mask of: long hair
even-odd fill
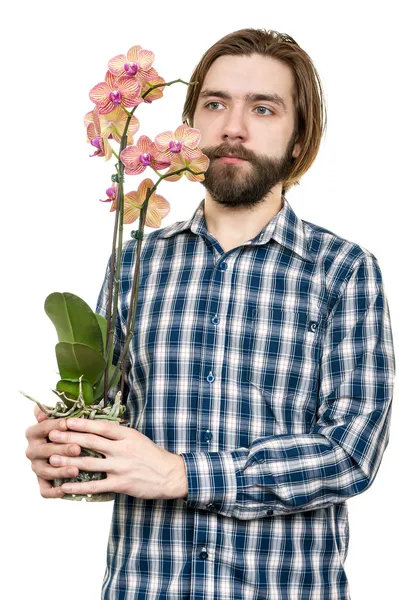
[[[292,72],[294,81],[293,92],[293,102],[295,109],[295,129],[297,137],[297,141],[301,143],[301,151],[298,157],[293,158],[291,171],[283,183],[283,193],[293,186],[298,184],[302,176],[307,172],[317,156],[321,141],[327,125],[326,104],[320,78],[309,55],[303,50],[291,36],[272,30],[246,28],[231,33],[223,37],[207,50],[194,70],[191,77],[190,82],[199,82],[195,85],[187,86],[187,93],[182,115],[183,122],[192,127],[194,115],[199,95],[208,70],[216,59],[224,55],[230,55],[239,56],[257,54],[274,58],[288,65]]]

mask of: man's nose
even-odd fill
[[[247,139],[247,129],[242,109],[237,108],[226,111],[225,119],[223,124],[223,128],[221,134],[223,139],[226,140],[228,139],[233,140],[239,137],[242,141]]]

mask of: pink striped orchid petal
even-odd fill
[[[201,156],[202,153],[200,149],[196,148],[192,148],[184,146],[183,146],[181,154],[190,161]]]
[[[127,146],[120,154],[120,161],[124,164],[126,169],[132,170],[136,168],[136,167],[139,162],[140,150],[135,146]]]
[[[118,79],[118,77],[113,74],[108,70],[106,73],[104,81],[106,82],[110,89],[113,89],[114,85],[115,86]]]
[[[139,204],[137,195],[138,196],[137,192],[130,192],[125,195],[124,209],[124,213],[123,224],[131,224],[139,218],[140,214],[140,209],[135,207],[134,204],[138,205]]]
[[[158,76],[158,74],[156,70],[152,68],[148,69],[150,70],[145,70],[139,69],[139,70],[136,76],[137,79],[144,83],[148,81],[152,81],[154,79]]]
[[[165,132],[158,134],[155,138],[155,144],[158,149],[158,150],[163,152],[168,150],[169,148],[169,144],[174,138],[174,133],[171,131],[165,131]]]
[[[163,87],[156,88],[150,91],[144,98],[144,102],[150,103],[154,100],[160,99],[163,95],[163,93],[165,86],[161,86]],[[142,89],[141,93],[142,97],[150,88],[149,83],[156,85],[161,83],[165,83],[165,80],[161,77],[156,77],[148,82],[144,81],[142,85]]]
[[[128,175],[136,175],[140,174],[144,172],[146,168],[146,166],[144,165],[138,160],[135,166],[127,167],[125,169],[125,174]]]
[[[183,141],[185,146],[191,148],[195,148],[199,144],[201,137],[201,133],[199,129],[189,128],[186,124],[182,124],[176,129],[175,134],[175,139]]]
[[[186,160],[180,155],[176,155],[168,170],[165,175],[165,181],[172,182],[180,180],[185,172],[183,171],[178,174],[171,175],[168,177],[166,176],[170,173],[174,173],[179,170],[186,166]]]
[[[151,165],[153,168],[159,171],[169,167],[171,163],[171,161],[160,160],[156,158],[155,157]]]
[[[139,149],[141,153],[149,153],[156,149],[155,145],[149,137],[145,135],[141,135],[137,142],[137,146]]]
[[[125,55],[121,54],[116,56],[109,60],[108,65],[108,69],[113,75],[118,76],[123,75],[121,74],[125,73],[124,65],[127,61],[127,57]]]
[[[100,106],[106,105],[109,101],[109,97],[110,88],[106,82],[101,82],[93,87],[90,91],[89,94],[90,99],[97,105]]]
[[[204,172],[208,169],[210,161],[206,155],[202,154],[203,155],[190,162],[189,165],[190,169],[196,172]],[[188,171],[185,171],[184,173],[188,180],[195,182],[204,180],[205,176],[204,174],[198,175],[194,175]]]
[[[127,58],[129,62],[138,62],[139,56],[139,51],[143,48],[139,45],[135,45],[128,50],[127,54]]]
[[[121,104],[126,107],[133,107],[138,105],[143,102],[143,100],[140,95],[141,89],[141,84],[136,80],[132,78],[128,77],[121,77],[117,82],[117,89],[122,93],[122,99]]]
[[[149,227],[156,228],[160,227],[162,220],[170,211],[170,204],[163,196],[153,193],[150,197],[148,203],[145,225]],[[141,182],[137,191],[127,194],[128,199],[135,203],[137,205],[142,206],[146,198],[147,190],[153,188],[154,184],[151,179],[147,178]],[[138,214],[133,211],[138,211],[141,209],[136,209],[132,207],[130,212],[134,215]]]
[[[140,66],[144,71],[148,71],[151,67],[155,59],[155,55],[152,51],[143,49],[138,50],[138,61],[140,65]]]

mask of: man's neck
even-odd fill
[[[246,242],[255,237],[280,210],[285,205],[281,193],[278,197],[269,195],[262,203],[250,210],[243,208],[230,209],[220,205],[207,193],[205,197],[204,206],[204,216],[208,231],[217,239],[222,247],[225,251],[238,246]]]

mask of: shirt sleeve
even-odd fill
[[[395,373],[395,359],[389,308],[377,259],[370,253],[358,259],[350,276],[344,283],[327,321],[319,367],[318,411],[315,422],[309,433],[273,435],[255,439],[249,448],[239,448],[232,451],[180,453],[185,462],[188,481],[188,493],[184,503],[189,507],[203,509],[244,520],[313,510],[341,502],[366,490],[373,482],[388,444]]]

